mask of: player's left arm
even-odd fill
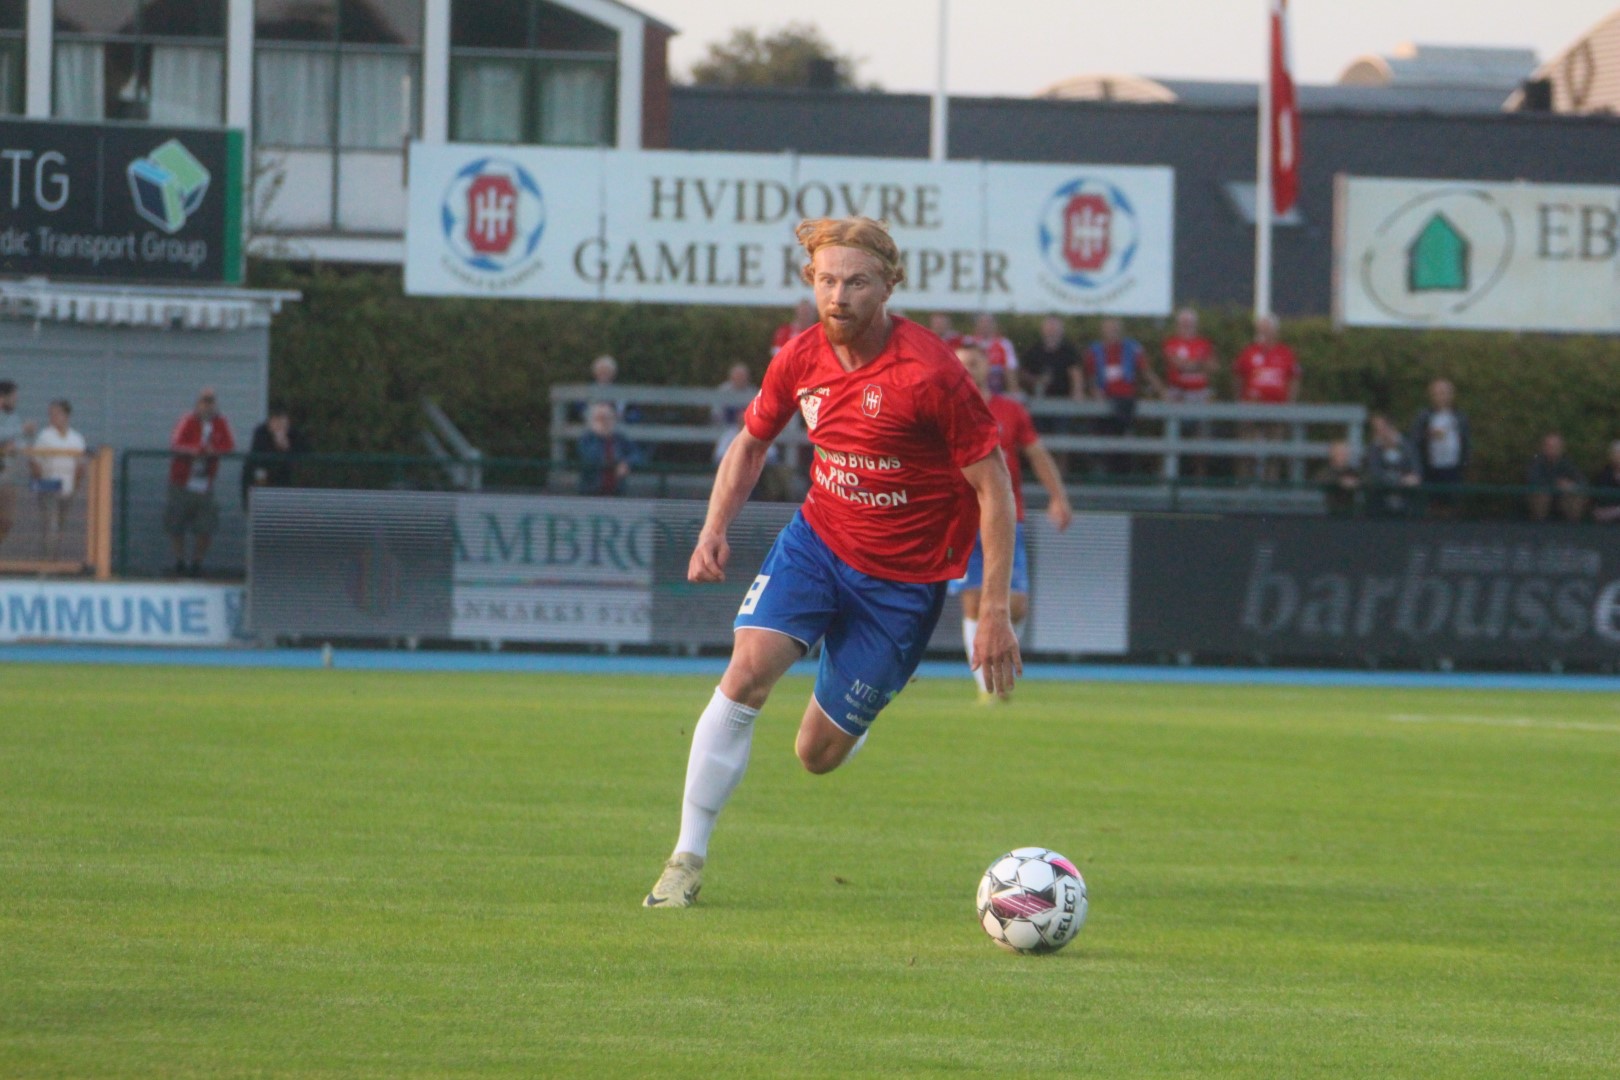
[[[1016,510],[1008,470],[1000,447],[961,470],[975,492],[979,504],[980,530],[984,556],[984,573],[980,599],[980,620],[971,660],[971,668],[984,670],[987,689],[995,693],[1009,693],[1022,669],[1020,649],[1010,620],[1010,583],[1015,543]]]
[[[1046,514],[1059,531],[1065,530],[1072,521],[1073,513],[1060,473],[1054,458],[1041,442],[1037,440],[1025,446],[1024,452],[1037,479],[1049,496]]]

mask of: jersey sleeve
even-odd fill
[[[794,378],[798,349],[784,348],[771,360],[761,381],[761,388],[744,413],[745,424],[750,434],[764,441],[774,440],[790,420],[797,406],[794,396]]]
[[[938,385],[938,427],[949,449],[953,463],[959,468],[965,468],[999,449],[1000,439],[997,425],[982,397],[963,368],[958,363],[953,371]]]

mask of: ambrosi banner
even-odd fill
[[[1343,323],[1359,325],[1577,332],[1620,332],[1620,187],[1403,180],[1339,177],[1336,192],[1335,314]]]
[[[179,645],[217,646],[230,643],[239,631],[244,591],[239,587],[191,584],[140,585],[0,580],[0,642],[33,641],[174,646]]]
[[[860,214],[888,221],[906,261],[907,277],[893,303],[912,309],[1101,312],[1136,315],[1166,314],[1172,305],[1173,170],[1167,168],[926,162],[906,160],[428,144],[411,145],[405,289],[411,294],[788,306],[806,294],[792,228],[803,218]]]
[[[234,131],[0,120],[0,273],[101,279],[236,283],[242,280],[241,214],[242,136]]]

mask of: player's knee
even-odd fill
[[[842,746],[801,736],[796,743],[796,754],[803,768],[813,775],[824,775],[836,769],[844,760],[845,750]]]
[[[1011,593],[1009,603],[1009,612],[1010,620],[1015,623],[1022,621],[1026,617],[1028,610],[1028,595],[1021,593]]]

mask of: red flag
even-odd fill
[[[1271,186],[1274,212],[1280,216],[1292,209],[1297,201],[1299,182],[1299,152],[1300,122],[1294,85],[1289,68],[1287,42],[1287,0],[1272,0],[1271,16],[1270,113],[1271,165]]]

